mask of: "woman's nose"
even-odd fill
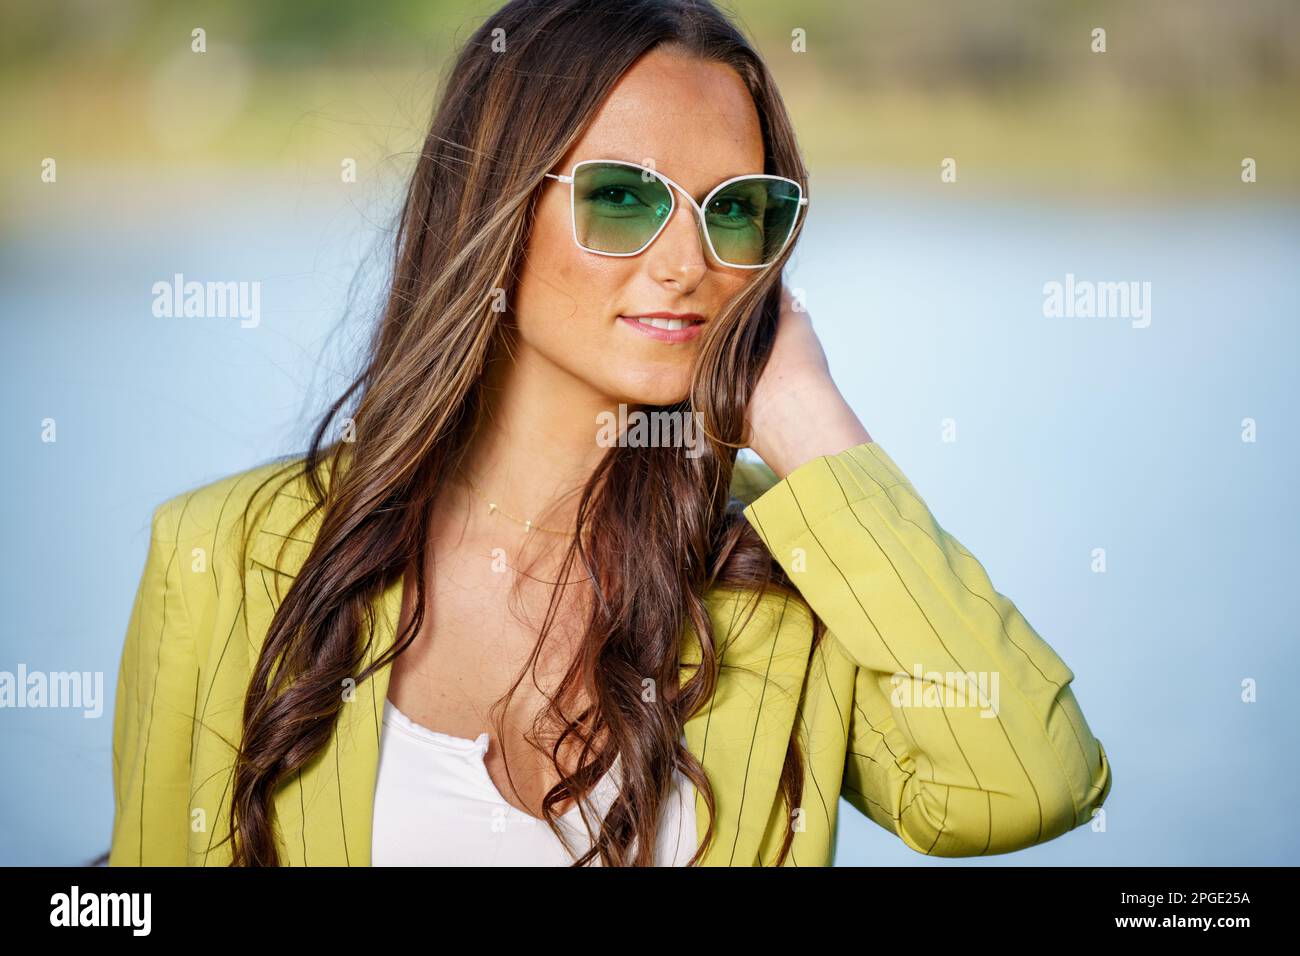
[[[657,253],[655,257],[658,268],[666,268],[677,273],[680,278],[697,272],[702,275],[708,266],[708,255],[702,222],[692,203],[679,195],[673,211],[663,231],[651,248]]]

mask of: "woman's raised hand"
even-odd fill
[[[831,377],[826,354],[812,326],[810,314],[783,283],[780,315],[774,347],[754,392],[747,413],[747,443],[781,479],[801,465],[823,455],[834,454],[871,440],[871,436],[843,397]]]

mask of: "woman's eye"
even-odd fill
[[[751,203],[734,197],[723,197],[714,201],[711,205],[710,212],[728,218],[752,218],[756,215],[756,211]]]
[[[596,200],[613,205],[632,205],[639,201],[637,197],[629,190],[623,187],[612,186],[600,189],[593,195]]]

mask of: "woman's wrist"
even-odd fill
[[[752,422],[751,447],[781,480],[802,465],[819,457],[835,454],[872,440],[865,427],[831,380],[826,380],[786,391],[778,401],[761,410]]]

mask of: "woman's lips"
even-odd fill
[[[703,321],[667,320],[654,317],[631,317],[620,315],[619,319],[640,333],[658,340],[671,343],[687,342],[699,335],[703,328]],[[673,325],[681,324],[682,321],[686,323],[680,328],[662,328],[650,323],[656,322],[660,325],[668,324]]]

